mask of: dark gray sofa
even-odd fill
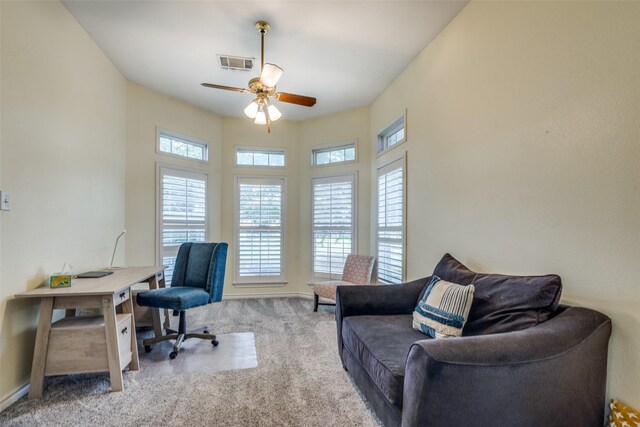
[[[467,285],[473,283],[476,288],[473,305],[462,337],[436,340],[412,329],[412,313],[431,276],[401,285],[348,286],[338,287],[336,305],[338,348],[343,365],[385,426],[536,426],[602,426],[604,421],[607,352],[612,323],[608,317],[594,310],[558,305],[561,291],[560,277],[554,275],[525,277],[475,273],[447,254],[433,273],[445,280]]]

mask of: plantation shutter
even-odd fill
[[[205,242],[207,237],[207,174],[198,172],[178,170],[162,167],[160,171],[160,215],[161,225],[160,229],[161,249],[160,253],[161,261],[166,267],[165,272],[165,281],[170,284],[178,250],[180,245],[185,242]]]
[[[404,258],[405,254],[404,247],[404,212],[405,208],[404,179],[404,157],[378,170],[378,206],[377,239],[378,277],[380,281],[388,283],[401,283],[404,279]]]
[[[238,222],[237,267],[237,281],[241,283],[264,283],[284,281],[283,258],[284,235],[283,230],[284,178],[238,178],[237,183],[238,210],[237,215]]]
[[[313,251],[313,270],[314,276],[335,279],[341,278],[342,273],[347,255],[354,251],[355,223],[354,219],[355,189],[355,174],[324,178],[313,178],[312,183],[313,197],[312,201]]]

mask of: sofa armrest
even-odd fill
[[[602,426],[604,414],[608,342],[611,332],[611,321],[606,315],[585,308],[569,307],[548,321],[526,330],[501,334],[435,340],[429,339],[416,342],[410,348],[406,363],[403,402],[403,426],[444,425],[482,426],[495,424],[496,419],[503,425],[531,426],[558,425]]]
[[[338,351],[342,359],[342,322],[345,317],[363,315],[380,315],[409,314],[414,310],[421,293],[432,277],[427,277],[413,281],[396,285],[372,285],[338,286],[336,290],[336,310],[335,312],[337,329]]]
[[[410,282],[396,285],[369,285],[347,286],[338,287],[336,294],[336,317],[343,317],[362,315],[377,315],[406,314],[410,313],[415,309],[419,295],[431,278],[427,277]]]

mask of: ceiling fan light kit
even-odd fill
[[[283,92],[276,92],[276,85],[283,73],[283,69],[274,64],[268,63],[264,64],[264,36],[270,28],[269,24],[264,21],[258,21],[255,26],[261,35],[261,73],[260,77],[252,78],[248,84],[248,89],[206,83],[202,83],[202,86],[218,89],[255,94],[256,98],[244,109],[244,113],[256,123],[261,125],[266,124],[269,134],[271,129],[271,122],[279,119],[282,115],[280,111],[270,102],[269,97],[274,97],[277,101],[312,107],[316,102],[315,98]]]

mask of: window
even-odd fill
[[[377,153],[380,153],[392,148],[406,140],[406,114],[403,113],[403,115],[382,131],[378,136],[378,140]]]
[[[285,204],[285,178],[237,177],[237,232],[236,283],[281,283],[285,281],[283,264],[284,246],[284,219],[283,212]]]
[[[205,242],[207,238],[207,174],[201,172],[181,170],[164,167],[159,167],[159,223],[160,261],[167,266],[165,273],[165,281],[170,284],[176,257],[180,245],[185,242]]]
[[[315,277],[323,277],[332,279],[341,277],[347,255],[354,252],[355,236],[355,173],[350,175],[312,179],[312,212],[313,246],[312,250],[313,262],[313,273]]]
[[[404,264],[405,258],[404,243],[405,229],[404,225],[405,197],[404,189],[405,185],[405,158],[403,157],[379,169],[377,178],[378,194],[377,248],[378,266],[378,276],[380,281],[387,283],[401,283],[404,279]]]
[[[205,142],[186,137],[164,130],[158,129],[158,152],[169,155],[176,156],[192,160],[207,161],[208,159],[208,144]]]
[[[240,148],[236,148],[236,166],[279,167],[285,167],[285,151],[281,149],[262,149]]]
[[[336,146],[314,149],[312,151],[312,165],[316,166],[355,161],[356,157],[356,141]]]

